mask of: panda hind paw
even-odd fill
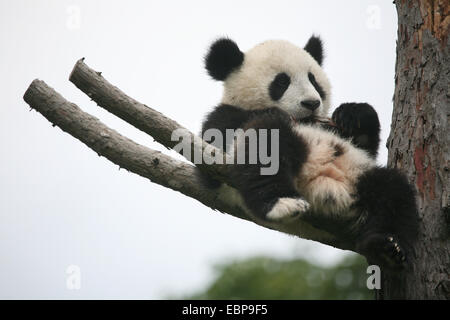
[[[404,251],[400,245],[397,241],[393,236],[388,236],[386,239],[386,243],[384,246],[384,252],[382,252],[391,265],[402,267],[406,261],[406,256]]]
[[[279,198],[273,206],[271,210],[267,213],[266,218],[271,221],[278,222],[289,222],[294,220],[298,218],[310,209],[310,205],[305,199],[301,198],[290,198],[287,197],[283,198]]]
[[[399,243],[398,239],[392,235],[380,234],[370,235],[370,237],[364,241],[364,245],[360,247],[361,253],[365,255],[368,259],[370,263],[378,264],[391,270],[398,270],[403,269],[406,265],[406,255],[405,251]]]

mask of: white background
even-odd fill
[[[385,164],[387,156],[385,142],[389,132],[394,84],[395,45],[397,17],[392,1],[312,1],[110,1],[0,1],[0,298],[74,299],[83,298],[163,298],[169,295],[187,294],[204,287],[214,276],[211,264],[261,254],[287,258],[301,256],[322,264],[335,264],[346,252],[295,238],[214,212],[195,201],[123,170],[97,155],[80,142],[56,128],[35,111],[30,112],[21,97],[34,77],[42,79],[68,99],[122,133],[142,144],[162,150],[153,140],[100,108],[67,80],[76,59],[86,57],[85,62],[129,95],[158,110],[195,132],[199,131],[202,118],[221,99],[221,83],[210,80],[203,68],[203,57],[210,43],[219,36],[228,36],[235,40],[243,51],[266,39],[285,39],[302,46],[314,32],[324,39],[326,54],[324,66],[333,86],[332,110],[344,101],[370,102],[379,111],[383,132],[379,163]],[[69,290],[66,286],[68,265],[80,266],[81,272],[81,289]]]

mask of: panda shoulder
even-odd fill
[[[203,122],[203,126],[202,131],[203,132],[207,129],[211,128],[215,128],[219,129],[223,128],[234,129],[238,128],[244,122],[248,119],[248,111],[247,111],[240,107],[226,104],[220,104],[214,108],[211,112],[207,114]]]

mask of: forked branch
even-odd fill
[[[291,225],[282,225],[270,224],[260,221],[254,221],[247,213],[247,209],[241,201],[236,201],[238,192],[232,188],[233,182],[229,180],[226,165],[215,164],[211,165],[195,164],[199,169],[211,176],[227,184],[225,188],[214,190],[206,188],[199,182],[195,166],[175,159],[162,153],[140,145],[116,132],[91,115],[82,111],[79,107],[65,99],[53,89],[41,80],[34,80],[24,95],[24,99],[31,107],[39,112],[52,123],[81,141],[98,154],[105,157],[117,165],[134,173],[147,178],[156,183],[182,193],[199,201],[210,208],[283,232],[299,236],[295,222]],[[179,142],[171,140],[172,132],[177,129],[182,129],[192,138],[191,150],[198,148],[202,151],[206,148],[212,148],[222,156],[221,151],[208,144],[200,138],[159,112],[133,99],[111,84],[99,73],[89,68],[82,60],[78,60],[70,76],[70,80],[100,106],[150,135],[157,141],[168,148],[172,148]],[[326,236],[319,239],[309,238],[338,248],[354,250],[353,244],[343,236],[344,231],[337,226],[326,224],[323,230]],[[314,221],[307,221],[314,225]]]

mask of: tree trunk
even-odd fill
[[[450,134],[448,128],[450,90],[449,85],[450,68],[448,34],[450,21],[448,0],[418,0],[402,1],[396,0],[398,18],[398,32],[394,103],[390,137],[386,143],[389,151],[388,165],[403,170],[416,187],[420,221],[420,230],[419,239],[414,247],[414,252],[410,258],[410,268],[398,274],[383,274],[382,286],[379,298],[390,299],[450,299],[450,246],[449,235],[450,217],[449,158]]]

